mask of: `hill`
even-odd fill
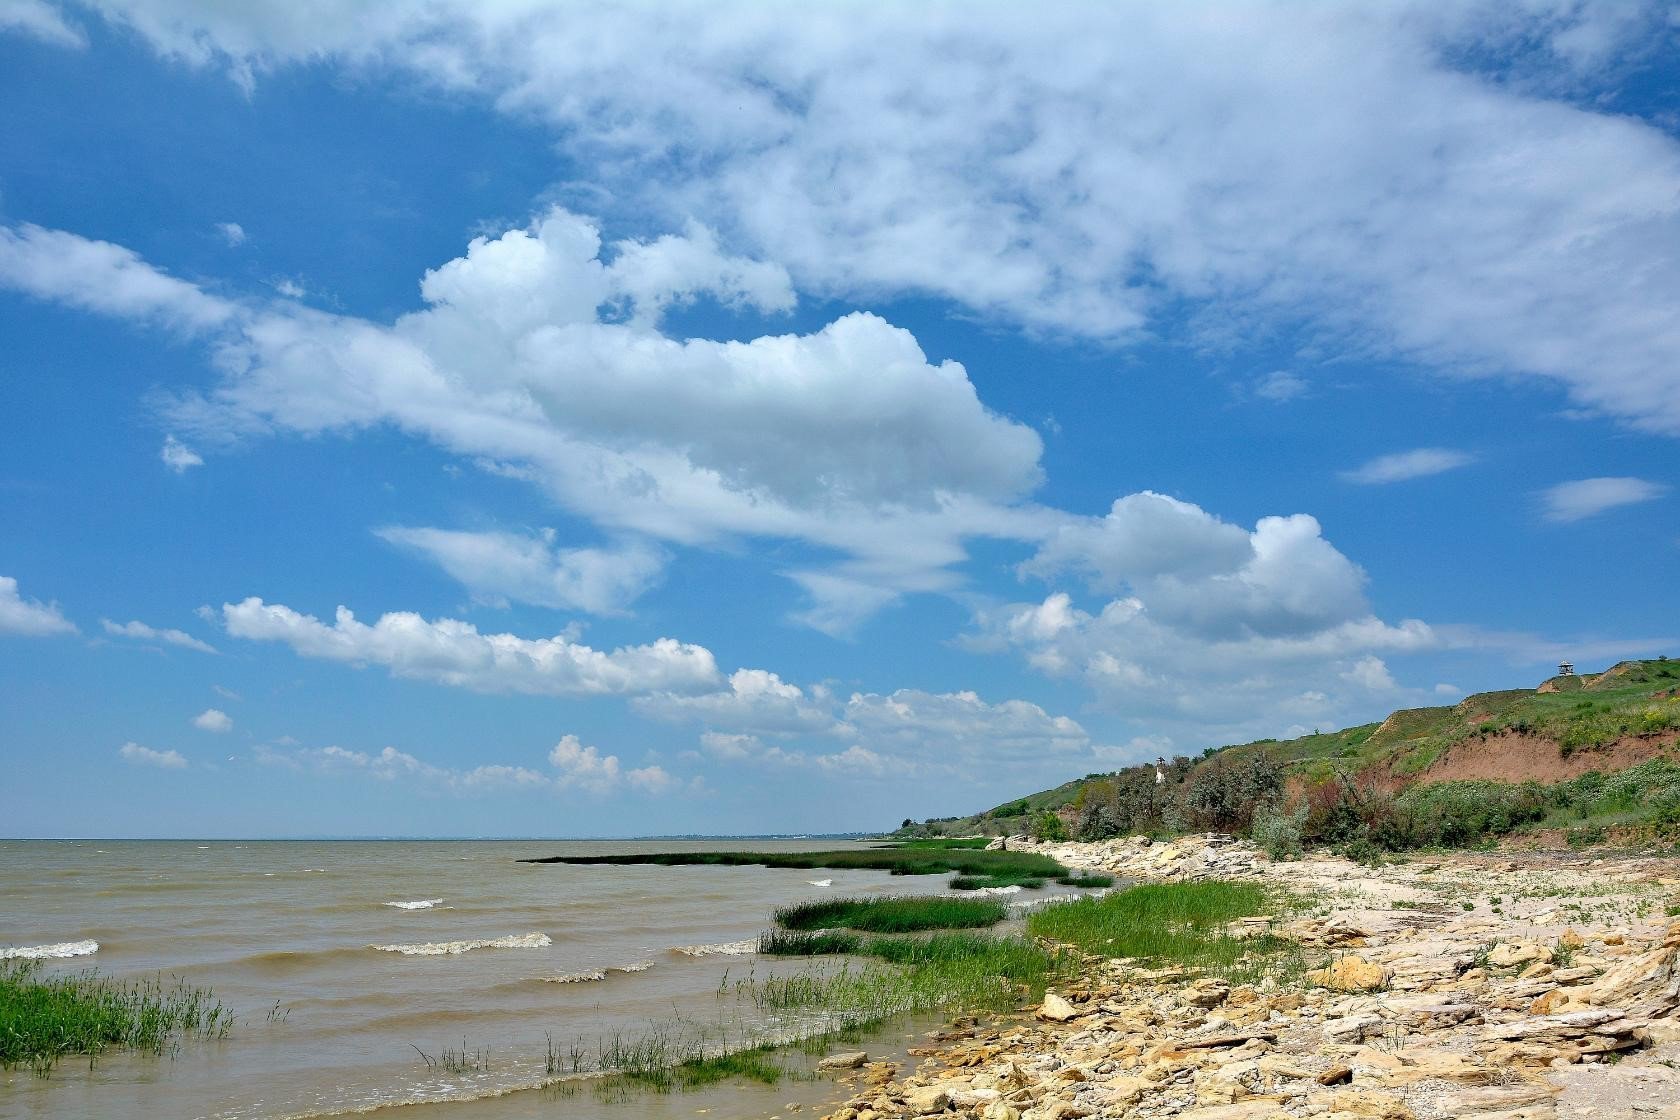
[[[1079,814],[1096,801],[1114,805],[1116,816],[1134,820],[1157,819],[1184,829],[1231,809],[1241,815],[1243,798],[1262,799],[1274,786],[1281,800],[1297,805],[1335,786],[1394,796],[1414,787],[1483,782],[1557,785],[1589,775],[1621,772],[1675,754],[1680,726],[1680,661],[1661,659],[1619,663],[1600,673],[1552,677],[1537,687],[1474,694],[1451,706],[1397,710],[1380,722],[1286,740],[1267,740],[1209,748],[1197,759],[1179,757],[1163,766],[1159,781],[1153,763],[1105,774],[1091,774],[967,817],[935,819],[900,832],[927,835],[1000,835],[1027,832],[1033,819],[1054,812],[1069,829],[1077,829]]]

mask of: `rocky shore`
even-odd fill
[[[1326,855],[1275,864],[1244,843],[1214,836],[1154,845],[1142,837],[1095,844],[1008,844],[1045,852],[1068,864],[1138,880],[1249,879],[1276,884],[1304,904],[1286,917],[1232,923],[1233,936],[1273,934],[1299,943],[1315,968],[1280,969],[1248,985],[1130,961],[1086,957],[1080,979],[1048,994],[1036,1012],[998,1021],[959,1021],[913,1052],[915,1068],[836,1055],[849,1096],[826,1120],[868,1120],[945,1115],[987,1120],[1070,1120],[1081,1117],[1235,1120],[1318,1116],[1336,1120],[1546,1120],[1558,1117],[1680,1120],[1680,921],[1680,859],[1558,853],[1428,855],[1373,869]]]

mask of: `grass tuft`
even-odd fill
[[[828,899],[785,907],[775,910],[775,921],[785,929],[803,931],[840,927],[868,932],[897,933],[939,929],[967,929],[991,926],[1004,919],[1007,910],[1002,903],[984,900],[937,897],[844,898]]]
[[[60,1058],[73,1055],[95,1058],[109,1049],[129,1049],[160,1055],[173,1050],[184,1036],[223,1038],[232,1025],[232,1013],[213,998],[210,990],[177,982],[173,988],[165,988],[161,979],[122,983],[88,971],[73,975],[46,976],[39,960],[0,961],[0,1068],[27,1065],[44,1078]]]

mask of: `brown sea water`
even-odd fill
[[[894,877],[883,871],[736,867],[522,865],[520,857],[656,850],[818,850],[846,842],[0,841],[0,952],[58,946],[77,955],[48,960],[51,971],[97,970],[117,978],[174,977],[209,987],[238,1017],[226,1040],[186,1042],[174,1058],[110,1053],[93,1064],[70,1057],[43,1080],[20,1068],[0,1073],[0,1117],[169,1117],[262,1118],[332,1115],[402,1104],[401,1114],[426,1117],[626,1116],[767,1115],[785,1101],[821,1097],[818,1088],[730,1088],[604,1105],[588,1088],[566,1094],[527,1088],[544,1081],[550,1037],[568,1069],[574,1048],[589,1065],[615,1036],[629,1041],[659,1030],[730,1032],[740,1038],[798,1030],[804,1023],[770,1018],[719,989],[726,977],[793,972],[808,965],[759,957],[745,944],[767,927],[775,907],[839,893],[941,893],[945,876]],[[420,1058],[460,1048],[490,1051],[488,1069],[450,1074]]]

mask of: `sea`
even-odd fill
[[[587,1072],[610,1049],[657,1037],[738,1042],[808,1033],[812,1021],[760,1011],[740,983],[829,965],[760,957],[753,948],[778,906],[835,895],[944,893],[946,876],[897,876],[870,870],[521,863],[529,857],[707,849],[779,852],[832,849],[855,841],[710,841],[0,841],[0,957],[36,956],[51,970],[207,986],[236,1016],[225,1039],[187,1041],[167,1056],[120,1053],[62,1060],[45,1079],[22,1067],[0,1072],[0,1118],[142,1117],[247,1120],[386,1114],[419,1120],[521,1120],[528,1117],[769,1117],[820,1103],[837,1092],[823,1081],[799,1077],[775,1086],[727,1085],[689,1093],[608,1095],[584,1079],[556,1081],[550,1070]],[[875,1050],[902,1050],[916,1035],[898,1023],[872,1042]]]

